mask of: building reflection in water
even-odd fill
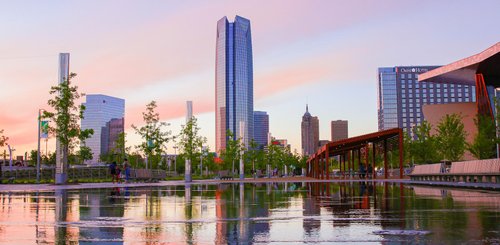
[[[375,235],[374,230],[430,230],[432,235],[411,237],[412,241],[427,243],[434,241],[484,241],[498,241],[500,234],[493,232],[499,230],[498,221],[500,206],[500,194],[496,192],[455,190],[415,186],[409,187],[396,183],[360,182],[320,183],[277,183],[190,185],[143,188],[126,188],[75,190],[60,190],[53,192],[31,193],[0,193],[0,244],[29,243],[95,243],[104,242],[108,244],[137,243],[185,243],[216,244],[289,242],[348,241],[382,242],[387,241],[409,241],[410,237]]]

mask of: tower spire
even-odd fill
[[[306,102],[306,112],[308,112],[308,104]]]

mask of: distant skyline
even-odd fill
[[[39,107],[48,109],[49,88],[57,83],[58,54],[65,51],[71,54],[70,71],[79,74],[74,80],[80,92],[91,94],[103,94],[126,99],[125,128],[128,135],[128,145],[138,145],[139,139],[129,125],[142,123],[142,112],[149,101],[157,100],[161,120],[173,124],[169,127],[176,135],[185,120],[185,101],[193,100],[193,115],[198,117],[202,135],[206,136],[211,150],[215,150],[215,73],[215,23],[223,16],[244,16],[252,21],[254,88],[254,110],[267,111],[270,117],[269,129],[274,137],[287,139],[293,149],[300,151],[300,128],[304,105],[309,103],[309,111],[320,119],[320,139],[330,139],[330,121],[339,118],[349,120],[350,137],[377,131],[377,67],[443,65],[477,53],[500,41],[498,26],[500,1],[362,1],[356,2],[334,1],[188,1],[33,1],[0,1],[0,27],[2,34],[0,41],[0,125],[18,155],[36,148],[36,120]],[[49,140],[49,151],[53,151],[55,144]],[[169,152],[173,151],[170,143]]]

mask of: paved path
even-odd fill
[[[108,182],[100,183],[85,183],[64,185],[42,184],[4,184],[0,185],[0,192],[20,192],[43,191],[48,191],[66,189],[85,189],[102,188],[125,187],[156,187],[163,186],[184,185],[188,184],[192,185],[201,184],[237,183],[258,183],[281,182],[301,182],[324,183],[357,182],[366,181],[368,180],[350,179],[340,179],[322,180],[306,177],[285,177],[281,178],[261,178],[255,179],[251,178],[247,178],[241,181],[239,179],[231,180],[215,180],[211,179],[203,180],[195,180],[190,183],[187,183],[182,180],[170,181],[162,181],[155,183],[112,183]],[[500,191],[500,184],[496,183],[475,183],[453,182],[418,181],[414,181],[407,179],[375,179],[368,181],[379,182],[386,182],[408,184],[458,188],[477,189],[484,189]]]

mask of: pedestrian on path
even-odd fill
[[[117,166],[116,162],[113,161],[110,165],[109,167],[111,176],[112,178],[112,182],[115,183],[116,175]]]
[[[130,163],[129,165],[128,161],[126,157],[124,160],[123,166],[125,173],[125,177],[126,183],[129,183],[130,175]]]

